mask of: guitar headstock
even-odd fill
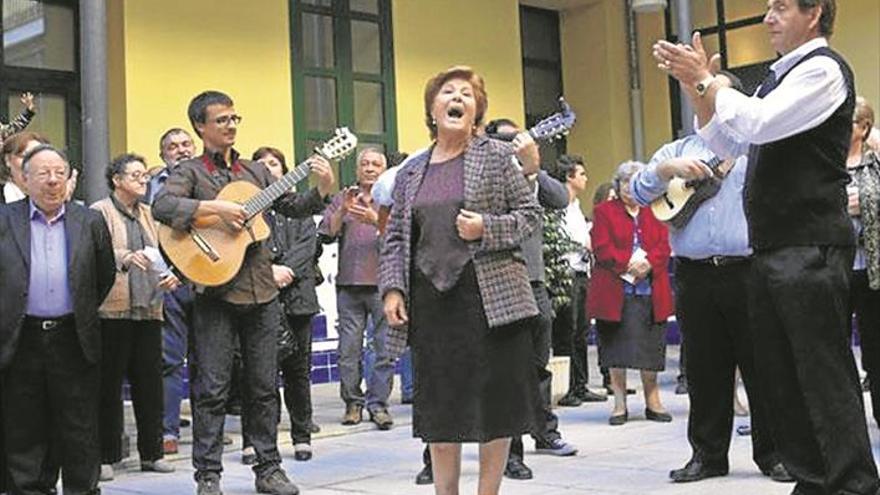
[[[336,129],[333,137],[315,148],[314,152],[320,155],[330,161],[337,161],[349,155],[356,149],[358,142],[358,138],[346,127]]]
[[[560,111],[548,117],[543,119],[530,129],[529,132],[535,140],[541,139],[546,140],[560,137],[566,134],[573,126],[576,120],[576,115],[564,98],[559,97]]]

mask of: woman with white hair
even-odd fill
[[[633,198],[630,189],[630,178],[644,165],[637,162],[625,162],[618,167],[613,180],[616,198],[595,206],[591,239],[596,263],[591,278],[587,304],[588,313],[595,318],[600,341],[599,352],[600,366],[609,368],[615,401],[609,423],[613,426],[624,425],[628,419],[626,400],[626,369],[640,369],[644,391],[646,420],[668,422],[673,419],[664,409],[660,400],[657,372],[665,369],[665,321],[673,312],[673,303],[668,272],[670,253],[667,228],[655,218],[650,208],[640,207]]]

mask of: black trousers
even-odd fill
[[[532,330],[533,352],[533,362],[537,372],[539,388],[538,400],[535,406],[536,430],[530,434],[536,443],[548,443],[555,439],[561,438],[558,428],[558,417],[553,413],[551,404],[552,388],[552,374],[547,370],[550,354],[552,323],[553,311],[545,285],[539,282],[532,282],[532,288],[540,313],[534,320]],[[523,445],[522,438],[516,436],[511,440],[510,456],[522,459],[523,455]]]
[[[311,434],[310,427],[312,419],[311,385],[310,381],[311,359],[311,325],[312,315],[286,315],[287,321],[293,337],[291,353],[280,362],[280,367],[283,383],[283,400],[288,413],[291,424],[291,437],[294,444],[311,444]],[[243,410],[241,421],[243,425],[243,448],[253,446],[250,438],[246,432],[249,428],[246,424],[251,420]],[[280,421],[280,400],[279,409],[276,413],[276,421]]]
[[[288,315],[287,317],[294,339],[294,351],[281,362],[281,369],[284,386],[284,392],[283,399],[288,412],[291,423],[291,435],[293,444],[310,443],[311,439],[310,425],[312,421],[311,382],[310,384],[312,329],[311,325],[312,315]]]
[[[153,461],[163,457],[162,443],[163,393],[162,370],[162,347],[161,320],[148,320],[101,319],[102,337],[101,392],[99,415],[102,464],[112,464],[122,460],[122,437],[124,426],[122,391],[123,378],[127,377],[131,387],[131,394],[137,427],[137,442],[140,461]]]
[[[782,461],[798,483],[797,489],[806,494],[875,494],[880,485],[869,442],[858,375],[849,341],[849,294],[853,249],[829,246],[801,246],[762,251],[756,254],[750,275],[749,308],[756,348],[755,359],[759,382],[772,410],[771,426]],[[697,353],[690,353],[690,368]]]
[[[101,493],[97,487],[100,464],[100,455],[98,437],[98,411],[100,367],[87,361],[83,355],[73,321],[47,331],[26,325],[22,328],[16,353],[3,378],[3,429],[5,434],[9,477],[9,493],[19,495],[45,494],[52,486],[46,475],[46,467],[52,465],[62,467],[64,495],[93,494]]]
[[[869,288],[866,270],[860,270],[852,272],[851,295],[851,303],[856,319],[856,323],[860,339],[862,367],[868,375],[873,413],[876,423],[880,426],[880,290],[873,290]]]
[[[243,397],[242,411],[248,418],[245,427],[256,452],[258,461],[254,469],[257,473],[267,473],[276,469],[280,464],[280,456],[277,447],[278,402],[276,389],[277,365],[277,330],[280,324],[281,310],[277,300],[258,305],[234,305],[215,298],[197,295],[194,304],[194,322],[192,333],[191,363],[195,369],[192,381],[193,427],[193,464],[198,479],[205,472],[221,473],[223,446],[222,439],[227,401],[232,380],[233,355],[239,343],[242,361]]]
[[[748,282],[750,261],[723,266],[699,263],[678,258],[675,263],[678,295],[678,320],[686,346],[692,354],[689,363],[689,406],[688,437],[693,453],[693,457],[713,466],[728,467],[728,454],[733,424],[733,400],[735,368],[740,367],[751,410],[753,459],[759,468],[769,469],[780,461],[769,429],[769,410],[766,399],[761,395],[755,371],[753,333],[748,320]]]
[[[589,279],[585,272],[575,272],[573,276],[573,284],[569,292],[570,303],[559,310],[553,322],[553,340],[554,356],[570,356],[570,364],[569,391],[580,394],[586,391],[589,378],[587,348],[587,337],[589,326],[585,308]]]

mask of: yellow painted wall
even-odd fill
[[[111,156],[116,156],[126,151],[127,145],[127,127],[126,111],[127,107],[125,77],[125,33],[124,0],[110,0],[107,4],[108,37],[107,50],[108,64],[107,71],[108,79],[109,131],[109,139]]]
[[[858,93],[866,97],[880,116],[880,3],[876,0],[847,0],[838,2],[838,14],[835,31],[831,41],[832,46],[841,52],[852,66],[856,77],[856,86]]]
[[[592,211],[592,197],[595,187],[604,182],[609,181],[617,165],[632,156],[626,37],[623,4],[620,0],[603,0],[594,4],[561,12],[560,27],[563,78],[566,97],[578,114],[578,122],[568,138],[568,152],[584,156],[589,180],[588,189],[581,197],[581,203],[586,211]]]
[[[659,147],[671,140],[672,136],[671,105],[670,105],[668,76],[657,68],[652,53],[652,46],[657,40],[665,37],[665,29],[663,16],[660,12],[651,14],[641,14],[636,17],[639,43],[638,47],[640,71],[640,82],[643,96],[642,103],[642,111],[645,133],[645,142],[644,156],[647,161]]]
[[[392,9],[396,86],[397,119],[399,147],[402,151],[411,152],[428,144],[430,139],[424,122],[423,90],[429,77],[455,64],[470,65],[484,78],[489,99],[488,119],[504,116],[523,123],[524,113],[522,66],[518,6],[517,0],[393,0]]]
[[[293,156],[293,130],[291,64],[288,5],[287,0],[218,1],[214,0],[124,0],[125,113],[126,139],[127,150],[145,155],[151,164],[158,164],[158,138],[169,127],[177,126],[189,129],[186,108],[191,98],[203,90],[214,89],[226,92],[233,98],[237,112],[245,118],[239,128],[236,148],[246,156],[263,144],[280,148],[287,156]]]

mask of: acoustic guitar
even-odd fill
[[[177,230],[159,223],[158,234],[159,242],[167,257],[187,279],[201,286],[219,286],[231,280],[239,271],[247,249],[253,243],[269,238],[270,230],[262,214],[276,200],[309,175],[311,165],[308,159],[263,190],[248,181],[234,181],[222,188],[216,199],[236,202],[243,205],[248,218],[243,229],[237,230],[217,216],[206,217],[194,222],[188,231]],[[331,139],[315,148],[314,153],[330,161],[338,160],[352,153],[357,146],[358,138],[346,128],[339,128]]]
[[[651,208],[656,218],[661,221],[676,229],[681,229],[685,227],[701,204],[716,195],[721,187],[721,183],[725,175],[719,168],[725,162],[715,155],[710,161],[704,163],[712,170],[713,175],[704,179],[687,180],[677,177],[670,180],[665,193],[652,202]]]

